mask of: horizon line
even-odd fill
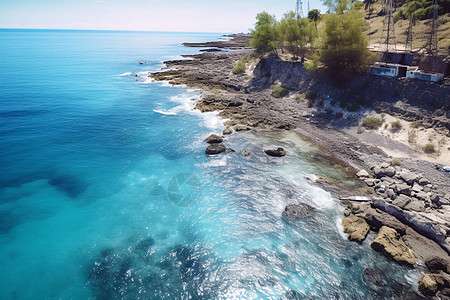
[[[63,31],[100,31],[123,32],[144,32],[151,33],[149,32],[158,33],[197,33],[220,34],[241,34],[241,33],[245,34],[249,33],[241,32],[219,32],[197,31],[182,31],[166,30],[168,31],[160,30],[138,30],[116,29],[85,29],[63,28],[31,28],[11,27],[0,27],[0,30],[40,30]]]

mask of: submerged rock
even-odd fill
[[[217,143],[221,143],[223,142],[223,138],[217,135],[213,134],[212,134],[207,138],[205,139],[205,143],[206,142],[210,144]]]
[[[396,230],[386,226],[382,226],[376,239],[372,242],[371,247],[375,250],[382,253],[388,257],[400,263],[410,265],[415,265],[415,257],[413,252],[406,245],[400,238],[399,234]]]
[[[363,278],[367,281],[372,283],[376,285],[379,285],[383,283],[383,278],[381,274],[378,270],[371,268],[365,268],[363,272]]]
[[[265,153],[270,156],[277,157],[282,157],[286,155],[286,153],[284,149],[280,147],[275,150],[271,149],[268,150],[264,150]]]
[[[349,240],[354,241],[362,242],[366,237],[369,231],[369,226],[364,219],[356,216],[350,216],[352,217],[347,217],[342,220],[343,230],[344,228],[344,233],[346,233]]]
[[[227,149],[223,144],[219,143],[214,143],[212,144],[211,144],[206,148],[205,153],[209,155],[214,155],[222,153],[226,151]]]
[[[305,203],[299,203],[297,204],[291,204],[287,205],[282,215],[284,218],[293,219],[301,218],[307,216],[311,214],[311,212],[315,210],[315,208]]]

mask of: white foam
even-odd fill
[[[333,208],[336,206],[336,202],[332,198],[331,194],[322,189],[318,187],[312,187],[310,191],[309,190],[310,197],[317,208],[324,209],[328,209]]]
[[[339,216],[338,218],[337,216],[336,222],[336,226],[338,230],[339,233],[344,240],[347,240],[347,237],[345,233],[344,232],[342,222],[343,218]]]
[[[211,161],[208,161],[210,162],[204,164],[205,167],[221,167],[226,166],[228,162],[227,163],[227,158],[226,156],[222,156],[220,157],[212,157]]]
[[[176,112],[172,110],[160,110],[154,109],[153,111],[160,114],[167,115],[177,115],[177,112]]]
[[[119,77],[129,76],[133,73],[130,72],[126,72],[124,73],[116,76]]]

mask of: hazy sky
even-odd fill
[[[249,28],[253,28],[256,14],[262,11],[266,11],[279,17],[289,10],[295,10],[296,0],[229,0],[225,1],[203,0],[184,1],[170,0],[0,0],[0,28],[33,28],[56,29],[87,29],[120,30],[169,31],[214,32],[247,32]],[[310,9],[317,8],[325,13],[325,9],[320,0],[310,0]],[[307,0],[303,0],[304,4],[303,9],[306,16],[307,6]]]

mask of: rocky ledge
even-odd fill
[[[196,109],[203,111],[220,111],[219,115],[228,119],[223,135],[246,130],[265,129],[294,130],[307,140],[317,145],[322,152],[321,156],[343,166],[351,174],[358,175],[363,185],[351,191],[341,190],[334,182],[316,181],[336,196],[340,193],[363,194],[373,200],[367,203],[341,202],[347,207],[344,228],[350,240],[361,241],[366,238],[368,229],[378,232],[378,236],[371,242],[372,248],[401,263],[418,267],[422,266],[433,257],[446,262],[450,261],[449,253],[450,235],[450,177],[432,164],[423,160],[404,159],[402,168],[385,162],[393,160],[375,143],[367,143],[343,130],[353,126],[361,116],[342,118],[330,113],[329,109],[322,108],[324,99],[340,102],[353,101],[355,105],[362,105],[378,112],[386,112],[410,121],[420,120],[426,128],[433,128],[450,137],[449,109],[448,96],[450,89],[448,81],[440,85],[417,81],[389,79],[370,76],[356,77],[347,85],[333,85],[323,74],[309,75],[300,62],[282,60],[276,56],[260,58],[251,61],[245,73],[233,74],[232,69],[241,57],[252,52],[248,45],[250,36],[236,36],[228,41],[185,45],[195,47],[214,47],[218,49],[229,48],[222,51],[207,51],[198,55],[185,56],[190,59],[166,62],[167,70],[149,75],[155,79],[168,81],[172,84],[184,84],[188,86],[202,88],[202,99],[197,102]],[[419,286],[422,293],[428,295],[435,294],[441,297],[448,294],[448,283],[446,275],[434,273],[430,264],[426,264],[431,275],[424,276]],[[311,210],[301,205],[287,207],[283,215],[287,218],[309,215]],[[219,138],[213,136],[207,152],[214,154],[228,151]],[[289,91],[286,97],[274,98],[271,88],[274,84]],[[244,150],[243,155],[251,154]]]

